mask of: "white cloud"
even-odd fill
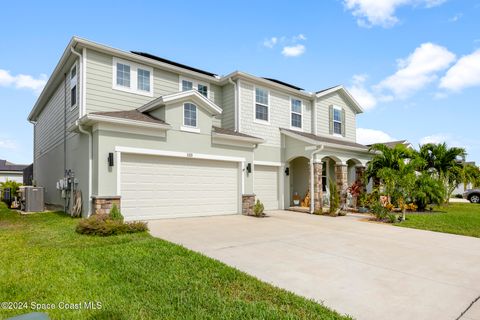
[[[271,37],[271,38],[264,40],[263,45],[268,48],[272,48],[276,45],[278,41],[277,37]]]
[[[377,99],[369,90],[365,88],[365,82],[367,79],[367,75],[354,75],[352,81],[352,86],[348,87],[347,89],[365,110],[370,110],[375,107],[377,103]]]
[[[41,74],[38,78],[35,78],[30,75],[18,74],[20,75],[13,76],[10,72],[6,70],[0,69],[0,86],[8,87],[12,86],[19,89],[29,89],[33,91],[37,94],[41,92],[47,81],[47,77],[45,74]]]
[[[301,55],[305,52],[306,49],[304,45],[300,44],[296,44],[298,45],[290,46],[284,46],[282,52],[283,55],[287,57],[297,57]]]
[[[303,41],[307,40],[306,36],[302,34],[298,34],[298,35],[293,37],[292,40],[292,42]]]
[[[463,14],[461,13],[457,13],[459,14],[456,14],[447,20],[450,22],[457,22],[461,17],[462,19]]]
[[[363,128],[357,128],[356,130],[356,134],[357,142],[365,145],[377,143],[387,142],[397,140],[391,136],[387,133],[380,130],[369,129]]]
[[[357,24],[362,27],[382,26],[382,27],[386,28],[394,26],[399,20],[395,15],[395,11],[402,6],[422,6],[426,8],[436,7],[447,0],[344,0],[344,7],[348,10],[352,11],[353,16],[357,18]]]
[[[440,81],[440,88],[447,89],[453,91],[459,91],[465,88],[475,86],[480,86],[480,49],[469,55],[464,56],[458,60],[456,64],[451,67]]]
[[[419,140],[419,144],[422,145],[428,143],[432,143],[436,144],[441,143],[447,143],[448,146],[453,147],[463,147],[468,149],[468,146],[463,143],[458,139],[450,134],[448,133],[438,133],[430,135],[424,137]]]
[[[449,67],[455,59],[455,55],[449,51],[444,47],[431,43],[423,43],[418,47],[405,59],[399,59],[397,62],[398,69],[396,73],[388,77],[379,83],[375,88],[379,90],[387,90],[393,93],[396,98],[405,98],[424,87],[438,78],[437,73]]]
[[[17,148],[17,144],[12,140],[7,140],[9,139],[3,140],[5,139],[0,139],[0,149],[7,149],[12,150]]]

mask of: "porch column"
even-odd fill
[[[322,212],[323,205],[322,204],[323,195],[322,182],[322,162],[317,162],[319,163],[314,162],[313,165],[313,184],[314,188],[313,192],[314,198],[314,212]]]
[[[335,174],[337,186],[338,191],[340,199],[340,208],[344,208],[344,207],[346,203],[346,199],[348,184],[348,168],[346,164],[336,164],[335,167]]]
[[[363,166],[357,166],[355,170],[356,174],[356,177],[355,182],[358,184],[362,186],[362,193],[366,191],[366,188],[364,180],[365,172],[366,168]]]

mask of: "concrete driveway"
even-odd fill
[[[480,294],[480,239],[397,227],[362,221],[357,217],[351,216],[334,218],[282,211],[269,212],[270,217],[259,219],[240,215],[151,221],[149,225],[152,235],[171,241],[219,260],[263,280],[306,297],[321,301],[327,306],[358,319],[456,319],[469,308],[461,319],[480,319],[480,301],[468,307]]]

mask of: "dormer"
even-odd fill
[[[169,123],[173,127],[171,129],[200,134],[198,133],[210,134],[212,126],[216,125],[215,117],[221,115],[222,109],[209,99],[197,90],[193,89],[160,97],[151,101],[137,110],[143,113],[148,113],[157,118]]]

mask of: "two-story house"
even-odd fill
[[[49,204],[63,205],[68,210],[81,209],[84,216],[108,210],[114,202],[119,205],[126,219],[148,219],[240,213],[250,209],[254,199],[261,199],[267,210],[289,208],[294,194],[303,197],[312,189],[310,211],[320,210],[326,203],[329,179],[334,180],[342,191],[360,176],[366,163],[371,157],[366,146],[356,143],[356,117],[363,109],[342,85],[313,93],[275,79],[262,78],[238,71],[222,76],[140,52],[127,52],[73,36],[27,119],[34,125],[34,180],[37,185],[45,187],[45,199]]]

